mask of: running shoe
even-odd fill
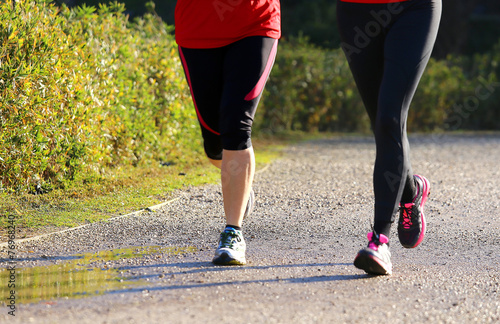
[[[241,231],[230,228],[226,228],[221,234],[219,244],[212,262],[218,265],[242,265],[246,264],[245,252],[246,250],[246,244]]]
[[[424,205],[428,197],[430,190],[430,185],[428,181],[425,177],[418,175],[414,175],[417,189],[417,193],[412,202],[410,203],[400,204],[400,215],[398,225],[398,233],[399,239],[403,247],[408,248],[414,248],[420,244],[424,237],[426,229],[426,222],[424,214]]]
[[[367,236],[369,242],[367,247],[359,251],[354,261],[354,266],[365,271],[366,273],[374,275],[388,275],[392,273],[392,264],[390,260],[391,256],[389,249],[389,239],[384,235],[371,232]]]
[[[246,208],[244,213],[243,218],[244,219],[250,215],[253,209],[255,201],[255,195],[253,189],[251,189],[250,192],[249,197]]]

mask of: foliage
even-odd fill
[[[100,113],[98,117],[103,137],[99,143],[100,149],[105,151],[107,165],[130,164],[134,165],[156,159],[165,160],[172,159],[181,155],[182,145],[189,143],[189,136],[196,134],[193,130],[194,118],[175,42],[169,28],[157,17],[149,13],[129,24],[123,12],[125,6],[115,3],[108,6],[102,4],[96,14],[88,7],[82,7],[75,11],[66,10],[65,14],[71,24],[87,42],[88,51],[96,58],[88,63],[87,68],[92,72],[91,85],[94,92],[90,94],[97,99],[96,105]]]
[[[43,3],[39,5],[33,2],[17,3],[13,8],[9,2],[1,2],[0,7],[0,38],[2,42],[0,49],[0,165],[1,185],[6,188],[25,188],[39,179],[61,180],[72,179],[87,159],[86,151],[88,143],[94,136],[87,121],[90,117],[91,99],[85,95],[88,84],[84,75],[76,72],[86,59],[82,50],[83,42],[72,32],[63,32],[64,18]]]
[[[455,102],[459,101],[464,92],[467,91],[467,81],[461,68],[446,61],[438,61],[431,58],[421,79],[416,93],[412,101],[408,117],[408,129],[418,131],[428,131],[443,130],[447,118],[449,113],[449,109]]]
[[[180,156],[183,149],[195,149],[195,120],[176,49],[176,44],[168,26],[152,14],[147,14],[131,25],[123,13],[124,6],[116,3],[99,7],[57,8],[44,1],[18,1],[14,7],[8,2],[0,2],[0,62],[1,66],[0,75],[0,167],[1,185],[6,190],[21,191],[25,190],[42,191],[61,186],[77,177],[96,178],[109,166],[146,163],[171,160]]]
[[[309,44],[307,39],[299,38],[281,43],[273,70],[267,85],[255,124],[266,132],[297,131],[366,131],[369,125],[363,106],[360,100],[347,63],[343,54],[340,50],[331,50],[321,49]]]
[[[459,100],[455,102],[449,114],[447,124],[445,125],[447,130],[463,129],[469,129],[480,130],[484,129],[491,130],[496,130],[500,129],[500,111],[499,107],[500,97],[500,41],[495,44],[492,50],[484,54],[476,54],[471,57],[465,57],[461,56],[448,58],[448,62],[462,67],[466,80],[463,85]]]
[[[267,133],[278,133],[282,131],[326,131],[341,132],[345,131],[370,132],[370,125],[344,55],[341,50],[321,49],[310,44],[307,39],[298,38],[281,42],[275,64],[264,93],[263,99],[256,118],[256,127]],[[500,96],[500,85],[498,78],[500,71],[500,42],[494,50],[486,54],[477,54],[472,58],[461,56],[449,56],[447,60],[430,60],[412,102],[408,119],[408,128],[412,131],[435,131],[467,129],[474,130],[500,128],[498,103]]]

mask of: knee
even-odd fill
[[[405,129],[408,108],[403,100],[402,100],[396,96],[382,95],[379,99],[377,112],[375,122],[376,131],[384,133],[393,134],[401,134],[398,136],[401,136]]]
[[[380,130],[395,130],[400,129],[400,118],[394,115],[390,114],[380,114],[377,118],[376,123],[376,127]]]
[[[403,135],[404,129],[404,123],[400,117],[392,114],[378,114],[375,124],[375,135],[382,136],[389,136],[395,138],[399,138]]]

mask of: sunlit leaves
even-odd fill
[[[2,190],[23,191],[40,184],[46,187],[64,186],[64,182],[87,176],[92,172],[108,167],[124,164],[154,163],[158,160],[166,160],[179,154],[179,145],[190,146],[195,132],[185,124],[194,124],[194,118],[171,30],[156,17],[148,15],[136,23],[129,23],[122,4],[101,5],[97,8],[84,6],[70,10],[64,6],[57,8],[43,1],[20,1],[12,11],[7,3],[0,3],[0,173]],[[165,132],[172,127],[178,128],[177,132]]]

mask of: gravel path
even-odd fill
[[[58,299],[53,301],[17,305],[16,317],[9,316],[7,306],[1,307],[0,323],[215,323],[235,321],[243,323],[351,323],[388,321],[398,323],[500,323],[500,167],[500,134],[475,136],[411,136],[413,169],[431,181],[431,194],[426,207],[428,229],[425,241],[416,249],[404,249],[399,245],[394,225],[391,248],[394,271],[392,276],[370,277],[351,265],[356,252],[366,244],[366,236],[372,220],[373,193],[371,180],[375,150],[373,140],[368,137],[345,137],[312,141],[289,147],[284,157],[274,162],[265,170],[257,174],[254,187],[257,200],[256,208],[244,225],[244,234],[247,240],[247,265],[242,267],[218,267],[209,263],[223,224],[220,186],[213,185],[179,191],[178,199],[153,212],[144,212],[21,243],[16,246],[17,268],[66,263],[74,254],[136,246],[194,247],[195,252],[176,254],[162,252],[135,259],[116,259],[92,266],[120,269],[124,276],[140,280],[136,286],[112,291],[103,295],[79,299]],[[2,257],[6,256],[7,248],[3,246]]]

